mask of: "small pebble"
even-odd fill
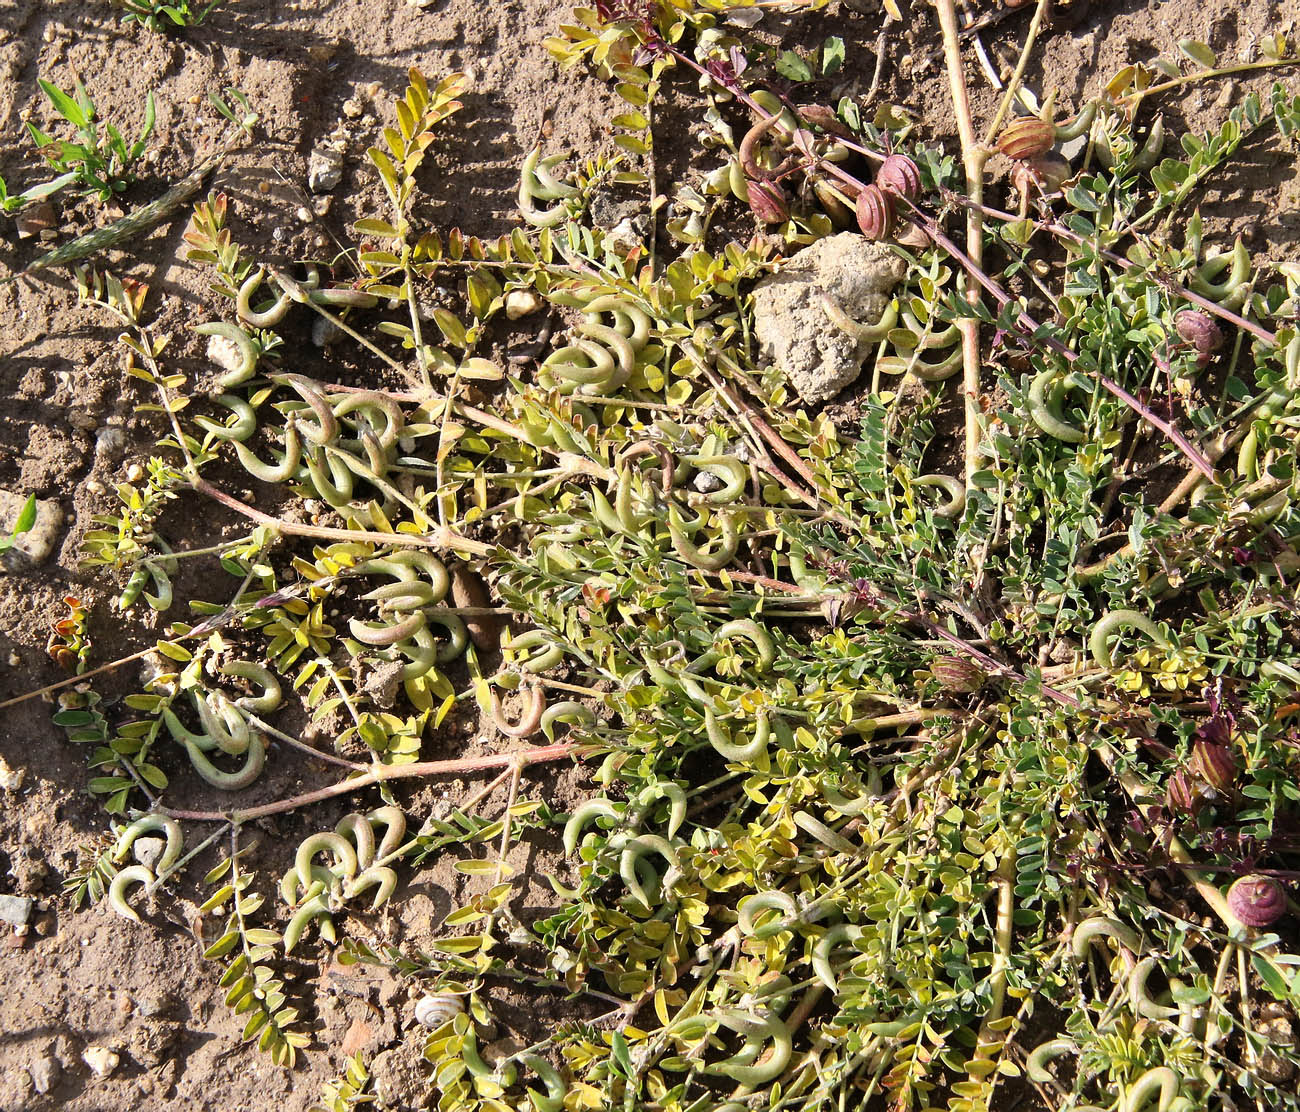
[[[360,117],[365,109],[362,104],[357,98],[349,98],[342,103],[342,111],[345,116],[351,119],[355,119]]]
[[[133,483],[141,481],[145,476],[145,471],[143,466],[138,463],[132,463],[126,470],[126,480]]]
[[[8,895],[0,895],[0,920],[17,928],[26,926],[31,917],[35,902],[33,898]]]
[[[36,1060],[34,1064],[29,1067],[29,1071],[33,1087],[38,1094],[47,1094],[57,1087],[62,1072],[59,1060],[50,1054]]]
[[[156,871],[156,866],[166,848],[166,841],[162,837],[137,837],[132,847],[135,858],[139,864],[143,865],[152,871]]]
[[[2,757],[0,757],[0,790],[7,792],[15,792],[21,789],[25,776],[26,769],[21,768],[12,770]],[[10,652],[9,657],[9,667],[16,667],[21,663],[21,659],[16,652]]]
[[[328,195],[317,198],[313,203],[312,208],[316,216],[323,217],[327,215],[332,207],[333,197]]]
[[[100,1078],[106,1078],[114,1072],[120,1063],[120,1055],[117,1051],[101,1046],[93,1045],[87,1047],[82,1055],[82,1060],[95,1075]]]
[[[305,224],[311,223],[313,219],[313,214],[306,206],[299,206],[296,210],[295,214],[298,220]]]
[[[271,193],[271,186],[269,182],[265,181],[259,182],[257,187],[259,192],[265,195]]]

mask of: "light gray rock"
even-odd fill
[[[396,1110],[420,1109],[425,1107],[428,1087],[422,1051],[423,1038],[410,1038],[375,1056],[370,1067],[373,1086],[380,1108]]]
[[[58,1059],[52,1055],[45,1055],[34,1062],[28,1069],[33,1087],[38,1094],[48,1094],[57,1087],[62,1073],[62,1068]]]
[[[319,144],[312,150],[308,160],[308,188],[313,193],[327,193],[336,187],[341,180],[343,163],[342,153],[334,147],[324,144]]]
[[[32,528],[18,537],[13,548],[3,554],[3,566],[11,571],[40,565],[48,559],[54,549],[64,521],[63,509],[56,503],[48,500],[38,500],[36,504],[37,516]],[[0,488],[0,533],[9,536],[28,497]]]
[[[9,895],[0,895],[0,920],[15,927],[23,927],[29,922],[34,908],[34,898]]]
[[[857,233],[847,232],[821,239],[784,263],[778,272],[760,281],[754,289],[754,328],[762,356],[776,366],[805,403],[816,404],[828,400],[859,376],[866,353],[858,341],[833,323],[823,307],[824,295],[830,295],[851,319],[868,324],[876,324],[888,305],[892,292],[905,273],[906,264],[886,246],[868,241]]]
[[[166,848],[166,842],[164,838],[148,836],[149,837],[138,837],[132,845],[132,850],[137,862],[155,872],[157,864]]]

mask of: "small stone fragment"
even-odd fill
[[[345,100],[342,105],[342,111],[344,116],[351,119],[359,118],[364,113],[364,106],[359,99],[353,97]]]
[[[342,334],[341,330],[335,323],[317,314],[312,322],[311,337],[313,344],[317,347],[324,348],[337,341]]]
[[[117,1051],[104,1046],[92,1045],[83,1050],[82,1059],[91,1072],[100,1078],[106,1078],[114,1072],[120,1063],[121,1057]]]
[[[35,903],[34,898],[9,895],[0,895],[0,920],[17,928],[25,927],[30,920]]]
[[[314,193],[326,193],[335,188],[341,180],[343,160],[341,152],[335,148],[321,144],[312,149],[308,162],[308,189]]]
[[[136,839],[132,847],[133,854],[138,863],[156,872],[156,866],[166,848],[166,840],[160,837],[144,836]]]
[[[52,205],[49,201],[30,206],[15,217],[15,228],[19,238],[28,238],[55,231],[55,213]]]
[[[313,219],[313,212],[305,206],[299,206],[296,210],[296,217],[302,223],[307,224],[311,223]]]
[[[243,366],[243,358],[236,344],[224,336],[214,335],[209,338],[206,351],[208,359],[223,371],[231,373]]]
[[[7,792],[15,792],[21,789],[25,776],[26,769],[21,768],[12,770],[2,757],[0,758],[0,790]],[[10,667],[17,667],[21,662],[21,658],[17,661],[10,660]],[[17,654],[10,653],[11,657]]]
[[[370,1066],[373,1087],[381,1108],[404,1111],[424,1107],[427,1087],[423,1065],[423,1039],[405,1041],[375,1056]]]
[[[312,206],[312,210],[317,217],[324,217],[330,212],[333,200],[332,196],[326,195],[315,200]]]
[[[35,1061],[28,1069],[33,1087],[38,1094],[48,1094],[56,1088],[60,1080],[62,1069],[59,1060],[52,1055],[45,1055]]]
[[[507,318],[512,321],[520,319],[538,310],[543,304],[542,300],[534,291],[526,289],[515,289],[506,294],[504,303]]]

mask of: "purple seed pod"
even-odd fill
[[[1222,347],[1224,339],[1221,329],[1210,315],[1200,310],[1184,309],[1177,314],[1174,321],[1176,331],[1180,338],[1189,343],[1200,353],[1208,355]]]
[[[1020,161],[1026,161],[1037,158],[1051,149],[1055,141],[1055,128],[1051,124],[1037,116],[1022,116],[1014,119],[1006,125],[997,142],[998,149],[1009,158]]]
[[[919,195],[921,188],[920,172],[914,161],[905,155],[891,154],[883,163],[876,176],[876,184],[883,192],[897,195],[909,201],[915,200]]]
[[[1236,759],[1231,749],[1226,745],[1213,741],[1203,739],[1196,741],[1188,765],[1191,770],[1217,791],[1224,792],[1231,788],[1237,777],[1238,767]]]
[[[856,207],[857,223],[864,236],[871,240],[886,240],[892,232],[894,224],[894,212],[891,199],[876,185],[868,185],[862,189],[857,198]]]
[[[774,182],[758,181],[749,181],[748,186],[748,202],[751,209],[761,222],[768,224],[779,224],[789,219],[790,211],[787,197],[783,188]]]
[[[1287,903],[1284,889],[1275,879],[1260,875],[1251,875],[1239,879],[1232,884],[1227,894],[1228,907],[1241,923],[1254,928],[1267,927],[1279,919],[1286,911]]]
[[[1167,783],[1165,801],[1167,810],[1174,815],[1192,817],[1200,811],[1206,802],[1206,797],[1201,787],[1184,768],[1179,768],[1170,777]]]
[[[934,659],[930,666],[931,673],[946,691],[956,694],[967,694],[977,692],[987,681],[987,674],[977,665],[967,658],[955,655],[944,655]]]

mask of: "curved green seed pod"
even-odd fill
[[[366,869],[350,882],[344,890],[344,899],[349,900],[370,888],[377,886],[378,890],[371,904],[371,911],[376,910],[390,899],[396,887],[398,880],[395,870],[384,866],[373,866]]]
[[[915,315],[905,308],[902,313],[903,327],[918,337],[917,349],[924,351],[939,348],[945,348],[960,342],[960,331],[955,321],[939,332],[926,332],[926,327],[919,322]]]
[[[260,776],[265,762],[265,744],[260,734],[252,733],[242,769],[231,772],[224,772],[216,768],[201,749],[190,741],[185,743],[190,760],[198,775],[210,785],[224,791],[236,791],[248,787]]]
[[[410,568],[423,575],[433,588],[433,597],[435,602],[440,602],[445,598],[450,587],[450,575],[443,561],[430,552],[407,549],[393,553],[386,560],[393,566]]]
[[[810,960],[811,966],[815,974],[822,983],[833,992],[838,991],[838,980],[832,962],[832,955],[837,946],[856,943],[866,933],[859,927],[847,924],[839,924],[828,929],[815,945]]]
[[[191,692],[192,701],[204,731],[220,750],[232,756],[239,756],[247,751],[252,735],[247,721],[237,707],[218,691],[205,696],[196,689]]]
[[[293,298],[287,293],[282,292],[272,307],[264,312],[255,312],[251,307],[251,299],[264,280],[265,271],[260,268],[241,284],[236,300],[236,312],[241,321],[258,328],[272,328],[283,320],[293,302]],[[237,384],[223,382],[219,385],[226,386]]]
[[[1041,1044],[1030,1053],[1026,1065],[1026,1076],[1036,1084],[1044,1085],[1054,1083],[1055,1079],[1046,1066],[1046,1062],[1067,1054],[1078,1054],[1078,1047],[1071,1039],[1059,1038]]]
[[[1300,662],[1289,663],[1278,661],[1270,661],[1262,663],[1259,670],[1261,676],[1267,679],[1279,680],[1300,687]]]
[[[625,376],[631,377],[636,365],[636,353],[631,342],[616,329],[600,324],[586,321],[577,328],[580,335],[608,348],[617,361],[620,372]]]
[[[540,185],[536,177],[540,156],[540,146],[533,149],[525,159],[521,168],[520,182],[517,197],[519,211],[524,220],[534,227],[539,228],[553,227],[564,221],[569,214],[564,204],[560,203],[547,210],[536,209],[534,202]]]
[[[795,901],[790,895],[779,890],[769,890],[745,896],[738,904],[738,929],[743,936],[765,939],[791,928],[786,922],[797,917],[798,911]],[[760,912],[776,910],[781,912],[781,918],[767,924],[761,928],[755,929],[755,921]]]
[[[618,515],[606,497],[599,489],[592,487],[588,492],[591,500],[593,516],[607,532],[615,534],[635,534],[635,530],[628,529],[620,519]]]
[[[785,1024],[776,1015],[769,1015],[757,1025],[752,1017],[725,1014],[718,1017],[719,1022],[730,1029],[745,1036],[745,1044],[736,1056],[718,1064],[704,1067],[706,1072],[722,1074],[749,1088],[758,1088],[772,1082],[784,1072],[792,1055],[792,1036]],[[749,1064],[757,1058],[762,1045],[770,1041],[773,1050],[762,1064]]]
[[[1189,286],[1194,292],[1230,310],[1237,310],[1245,300],[1251,261],[1250,254],[1241,239],[1237,239],[1232,250],[1208,259],[1193,272],[1189,279]],[[1226,278],[1218,282],[1213,280],[1227,268],[1228,274]]]
[[[651,323],[649,315],[635,305],[615,295],[603,295],[586,304],[583,308],[588,320],[598,324],[600,313],[609,312],[615,316],[617,328],[629,341],[635,351],[640,351],[648,341]]]
[[[349,632],[352,637],[363,644],[378,647],[387,647],[411,639],[417,631],[426,627],[426,618],[424,613],[418,611],[397,622],[386,624],[366,621],[354,618],[349,620]]]
[[[733,637],[744,637],[752,643],[757,651],[759,670],[765,671],[771,668],[775,660],[775,648],[769,632],[762,626],[752,619],[737,619],[726,623],[715,632],[715,642]]]
[[[911,481],[913,486],[940,488],[949,496],[946,501],[935,507],[934,512],[937,517],[951,520],[960,516],[966,505],[967,493],[965,483],[955,477],[936,473],[918,476]]]
[[[906,358],[895,356],[882,357],[876,361],[876,367],[881,373],[896,374],[911,374],[918,379],[929,382],[943,381],[953,376],[960,369],[962,361],[962,348],[958,345],[947,357],[935,363],[920,358],[918,353]]]
[[[400,643],[397,647],[398,651],[409,659],[410,663],[404,666],[400,677],[403,682],[408,682],[426,675],[438,662],[440,646],[427,626],[418,630],[409,641]]]
[[[309,923],[314,919],[329,915],[330,909],[323,895],[318,894],[302,904],[292,916],[283,936],[285,954],[291,953],[303,936]]]
[[[214,399],[215,403],[231,411],[235,418],[234,423],[220,423],[206,416],[195,416],[194,423],[215,440],[244,442],[254,434],[257,425],[255,412],[248,402],[234,395],[224,394]]]
[[[750,763],[756,761],[766,751],[770,734],[770,727],[767,710],[760,710],[756,716],[754,736],[748,743],[737,744],[718,722],[712,710],[706,707],[705,712],[705,726],[708,739],[713,748],[726,760],[739,763]]]
[[[714,475],[723,481],[724,485],[718,490],[705,494],[704,501],[713,505],[726,505],[734,503],[742,496],[749,477],[749,470],[745,463],[734,457],[719,455],[694,455],[685,457],[685,463]]]
[[[843,308],[835,297],[827,290],[821,294],[820,303],[826,315],[833,324],[860,344],[875,343],[885,339],[889,331],[896,326],[898,319],[898,308],[892,300],[887,306],[876,324],[870,325],[854,320]]]
[[[563,1101],[568,1092],[568,1086],[553,1065],[541,1056],[534,1054],[524,1054],[518,1059],[534,1072],[542,1082],[547,1091],[545,1096],[530,1088],[527,1092],[536,1112],[563,1112]]]
[[[683,561],[700,570],[720,571],[734,559],[739,545],[739,534],[736,514],[718,514],[721,532],[717,547],[713,552],[707,553],[688,538],[685,531],[685,524],[677,507],[671,506],[668,515],[668,527],[674,550]]]
[[[1130,1005],[1137,1014],[1148,1019],[1168,1019],[1179,1015],[1179,1008],[1160,1005],[1148,995],[1146,984],[1156,961],[1155,956],[1146,956],[1136,963],[1129,975],[1127,988]]]
[[[614,509],[622,530],[632,535],[638,534],[649,521],[649,516],[638,512],[635,507],[633,499],[633,468],[623,466],[618,473]]]
[[[840,853],[855,853],[859,848],[806,811],[797,811],[792,816],[795,825],[821,842],[829,848]]]
[[[1089,945],[1095,940],[1101,937],[1109,937],[1131,952],[1137,952],[1140,948],[1140,940],[1136,932],[1129,927],[1115,919],[1099,915],[1090,917],[1077,925],[1072,936],[1072,948],[1076,958],[1082,959],[1086,955]]]
[[[165,708],[162,713],[163,722],[173,740],[187,746],[193,746],[201,751],[209,751],[216,748],[216,741],[206,734],[193,733],[184,726],[171,708]]]
[[[520,652],[541,647],[541,652],[522,661],[517,666],[527,672],[535,674],[543,672],[559,664],[563,660],[564,652],[562,647],[550,641],[547,634],[541,630],[531,630],[512,638],[501,645],[503,649],[512,652]]]
[[[292,415],[285,425],[285,452],[277,464],[268,464],[261,461],[242,443],[238,441],[233,442],[234,449],[241,465],[256,478],[268,483],[282,483],[288,481],[297,471],[301,457],[301,442]]]
[[[335,865],[331,871],[348,879],[356,875],[358,868],[357,852],[352,843],[340,834],[333,832],[318,832],[303,840],[296,851],[295,866],[300,877],[310,875],[312,860],[317,853],[328,851],[335,859]]]
[[[280,893],[283,901],[291,907],[325,893],[333,894],[341,891],[341,879],[323,865],[313,863],[310,875],[307,882],[303,882],[296,868],[291,866],[282,877],[280,884]]]
[[[107,900],[110,906],[120,916],[138,923],[142,921],[139,916],[126,900],[126,888],[136,884],[150,885],[155,880],[154,874],[146,866],[137,864],[120,870],[114,877],[108,889]]]
[[[320,384],[301,375],[296,374],[272,375],[274,381],[287,383],[311,409],[316,418],[316,423],[298,420],[299,432],[314,444],[323,445],[336,439],[339,432],[338,420]]]
[[[268,713],[278,708],[282,700],[281,686],[277,678],[267,667],[253,662],[243,661],[230,661],[222,664],[219,670],[220,674],[245,679],[261,688],[261,694],[253,696],[240,696],[234,700],[235,705],[252,711],[258,714]]]
[[[336,510],[346,509],[352,501],[355,485],[354,472],[339,455],[332,451],[327,453],[318,449],[307,452],[305,458],[311,487],[320,498]]]
[[[565,155],[554,155],[537,161],[533,169],[533,173],[537,184],[533,191],[535,197],[544,200],[559,200],[578,195],[580,191],[576,186],[560,180],[552,173],[553,167],[563,162]]]
[[[548,741],[554,742],[554,726],[558,723],[591,725],[596,722],[596,715],[590,708],[574,701],[563,701],[548,706],[541,719],[541,730]]]
[[[385,805],[370,811],[366,817],[372,826],[383,826],[385,831],[376,851],[376,859],[382,861],[394,853],[401,846],[406,830],[406,819],[401,809],[394,805]]]
[[[335,833],[345,838],[350,838],[355,848],[358,868],[366,869],[375,861],[375,846],[374,831],[367,817],[358,812],[352,812],[345,816],[336,824]]]
[[[685,820],[687,809],[687,802],[685,793],[679,785],[668,782],[658,782],[647,786],[637,796],[638,810],[637,823],[652,804],[659,799],[669,800],[670,808],[667,834],[668,838],[673,838]]]
[[[449,640],[437,646],[435,659],[439,663],[447,663],[460,657],[469,645],[469,633],[464,621],[458,616],[443,610],[435,609],[425,613],[428,622],[446,630]],[[525,663],[524,670],[531,670]]]
[[[1091,128],[1098,109],[1098,101],[1094,100],[1086,103],[1073,121],[1068,124],[1056,126],[1054,130],[1055,137],[1058,141],[1076,138]]]
[[[1165,134],[1163,119],[1163,115],[1158,115],[1152,124],[1146,141],[1136,153],[1132,161],[1131,165],[1134,170],[1141,172],[1149,171],[1155,164],[1163,149]]]
[[[382,612],[407,612],[435,605],[438,601],[432,584],[416,580],[401,580],[382,586],[364,594],[363,599],[378,603]]]
[[[240,356],[240,366],[218,377],[217,384],[221,389],[230,389],[245,382],[255,374],[259,354],[252,338],[246,331],[233,324],[226,322],[208,322],[196,326],[194,330],[197,334],[207,336],[218,336],[234,344]]]
[[[649,895],[637,876],[636,867],[637,859],[648,853],[657,853],[668,861],[672,872],[680,873],[680,859],[676,849],[666,838],[658,835],[641,835],[630,839],[625,843],[621,853],[619,866],[620,874],[630,892],[648,909],[654,906]],[[672,886],[667,873],[664,879],[665,887]]]
[[[168,816],[148,814],[136,819],[122,830],[114,849],[113,862],[120,862],[125,860],[137,838],[146,833],[161,832],[166,835],[166,847],[157,862],[158,873],[166,873],[179,858],[183,847],[183,836],[181,827],[178,821]]]
[[[1125,609],[1107,612],[1094,625],[1089,638],[1089,649],[1094,661],[1099,667],[1110,669],[1113,665],[1113,654],[1108,642],[1109,637],[1125,629],[1131,629],[1139,631],[1166,651],[1174,647],[1149,617],[1133,610]]]
[[[1058,410],[1065,391],[1064,383],[1056,377],[1055,371],[1048,369],[1036,375],[1031,384],[1027,397],[1029,415],[1036,425],[1045,433],[1067,443],[1082,443],[1086,438],[1083,431],[1065,421]],[[1047,391],[1051,386],[1050,397]]]
[[[1171,1106],[1179,1094],[1181,1086],[1179,1077],[1171,1068],[1164,1066],[1149,1069],[1133,1083],[1121,1105],[1122,1112],[1143,1112],[1159,1090],[1157,1112],[1171,1112]]]
[[[572,855],[575,851],[585,826],[596,818],[605,817],[614,820],[620,820],[622,813],[621,809],[609,800],[604,798],[597,798],[586,801],[575,810],[566,823],[563,834],[563,843],[566,855]]]
[[[608,349],[593,340],[577,339],[575,343],[558,348],[543,361],[541,369],[570,383],[577,385],[601,386],[610,382],[615,372],[614,356]],[[589,361],[585,364],[576,361],[580,356]]]
[[[142,566],[149,580],[153,583],[156,593],[143,592],[145,599],[151,609],[160,612],[167,610],[173,603],[173,585],[165,569],[158,563],[151,560]]]
[[[308,295],[308,300],[312,303],[337,308],[374,308],[378,303],[378,297],[365,291],[341,287],[331,287],[311,291]]]
[[[332,403],[333,413],[339,420],[356,415],[353,422],[358,429],[369,426],[386,452],[391,450],[397,442],[405,426],[405,417],[397,403],[387,396],[368,391],[347,394]]]

